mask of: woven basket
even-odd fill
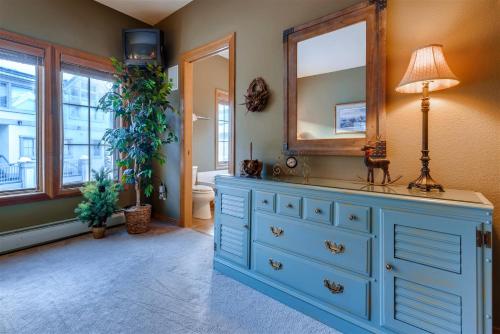
[[[125,210],[126,224],[127,232],[130,234],[135,234],[144,233],[148,231],[150,226],[152,207],[150,204],[146,204],[139,207],[139,208],[135,207],[135,206]]]

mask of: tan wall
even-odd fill
[[[62,45],[79,49],[103,56],[109,56],[122,57],[121,40],[121,31],[125,28],[147,27],[147,25],[93,1],[86,0],[0,0],[0,28],[10,31]],[[71,198],[0,207],[0,232],[67,219],[74,217],[74,209],[82,197],[73,197]],[[128,203],[129,193],[122,196],[122,203]]]
[[[402,183],[407,183],[419,173],[420,137],[420,117],[418,96],[399,94],[393,91],[403,75],[413,49],[429,43],[442,43],[450,65],[462,83],[457,87],[432,94],[430,124],[431,167],[433,176],[447,187],[474,190],[484,193],[496,206],[500,208],[500,112],[499,108],[500,80],[500,17],[500,1],[494,0],[389,0],[387,11],[387,135],[393,175],[403,175]],[[335,11],[357,2],[356,0],[253,0],[196,0],[159,24],[165,32],[170,63],[177,63],[178,55],[234,31],[236,36],[236,162],[246,158],[248,143],[253,140],[254,155],[268,164],[272,163],[281,151],[283,116],[283,65],[282,30]],[[350,179],[366,174],[361,158],[331,157],[314,157],[312,173],[317,176]],[[264,113],[247,113],[241,104],[249,81],[260,75],[267,81],[273,95]],[[167,148],[170,155],[170,168],[164,168],[171,189],[178,190],[179,174],[173,159],[179,156],[178,144]],[[155,209],[173,217],[179,217],[179,195],[171,191],[169,200]],[[500,289],[496,289],[495,322],[500,326]],[[500,260],[495,260],[495,281],[500,279]],[[500,210],[495,211],[496,226],[500,226]],[[495,259],[500,259],[500,254],[497,247]],[[499,241],[498,231],[494,240]]]
[[[213,56],[208,58],[195,62],[193,66],[193,97],[193,110],[196,115],[202,116],[210,118],[210,120],[199,120],[193,123],[193,143],[192,154],[193,164],[199,167],[198,172],[215,170],[215,124],[216,120],[215,105],[215,93],[216,89],[220,89],[224,91],[228,91],[229,74],[229,63],[227,59],[220,56]]]

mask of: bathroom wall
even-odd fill
[[[419,95],[398,94],[394,90],[405,72],[412,51],[417,47],[432,43],[442,43],[450,66],[461,81],[460,85],[450,89],[432,93],[430,120],[430,147],[432,176],[449,188],[468,189],[482,192],[496,207],[500,208],[500,67],[498,63],[500,56],[500,2],[496,0],[389,0],[387,10],[387,130],[388,150],[393,175],[403,175],[400,183],[405,184],[417,176],[420,168],[421,120]],[[158,25],[165,33],[170,64],[177,64],[179,54],[236,31],[236,162],[246,158],[250,140],[254,145],[254,155],[270,165],[281,152],[283,131],[283,58],[282,35],[283,30],[355,4],[359,0],[255,0],[250,3],[245,0],[195,0]],[[318,157],[310,158],[315,176],[354,179],[366,171],[361,157]],[[172,144],[165,149],[169,156],[169,163],[157,171],[166,176],[170,192],[168,201],[157,205],[154,209],[174,218],[179,217],[179,144]],[[243,105],[245,92],[251,80],[261,75],[267,82],[273,95],[266,110],[261,113],[247,113]],[[494,272],[495,281],[500,280],[500,247],[495,248]],[[500,326],[500,289],[495,289],[495,323]],[[500,227],[500,210],[496,209],[494,217],[495,225]],[[499,227],[495,233],[495,242],[499,244]],[[178,94],[172,99],[178,102]]]
[[[215,170],[215,129],[216,125],[215,102],[215,92],[217,88],[228,92],[229,72],[229,61],[221,56],[217,55],[195,62],[193,66],[193,91],[194,97],[193,106],[193,110],[196,115],[203,116],[211,119],[207,120],[200,119],[193,123],[193,147],[192,151],[193,165],[199,167],[198,172],[211,171]]]
[[[85,51],[106,57],[113,56],[120,58],[122,54],[121,41],[121,29],[147,27],[148,25],[118,12],[96,2],[88,0],[0,0],[0,28],[17,33]],[[0,206],[0,232],[73,218],[76,205],[81,201],[81,197],[71,197],[62,199],[43,201],[18,205]],[[122,195],[122,204],[130,204],[131,192]]]

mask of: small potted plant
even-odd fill
[[[76,215],[81,221],[86,223],[92,228],[92,232],[95,239],[99,239],[105,237],[106,221],[111,215],[118,210],[119,191],[121,190],[121,185],[116,183],[108,177],[110,171],[103,167],[98,171],[92,171],[94,180],[87,182],[81,189],[84,199],[75,210]]]
[[[151,218],[151,205],[143,203],[141,199],[142,194],[149,198],[153,193],[153,160],[162,165],[166,161],[162,149],[162,145],[177,141],[177,137],[169,125],[169,113],[176,113],[168,99],[172,89],[172,84],[161,66],[150,64],[146,66],[128,66],[112,58],[114,69],[114,83],[111,90],[101,98],[98,108],[106,112],[111,112],[120,121],[121,127],[107,130],[103,138],[110,148],[110,153],[118,153],[116,160],[117,165],[122,171],[122,183],[134,184],[136,198],[135,205],[125,209],[127,231],[132,234],[147,232]]]

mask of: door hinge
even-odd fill
[[[217,249],[217,245],[214,241],[214,251],[218,250]]]
[[[487,248],[491,248],[492,246],[492,238],[490,230],[485,232],[478,230],[476,232],[476,246],[479,247],[485,246]]]

